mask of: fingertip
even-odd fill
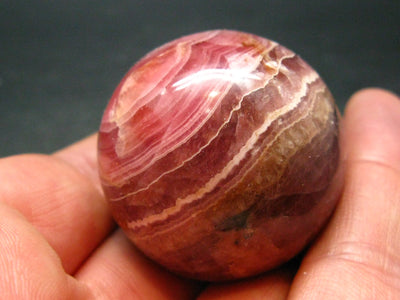
[[[369,87],[370,88],[365,88],[358,91],[353,94],[350,98],[345,110],[345,115],[351,114],[354,109],[358,110],[357,109],[361,106],[367,106],[370,104],[376,105],[377,104],[386,106],[387,105],[400,105],[400,100],[399,96],[392,92],[381,88]]]
[[[400,100],[398,96],[388,91],[376,88],[368,88],[357,92],[351,97],[345,111],[342,127],[342,158],[345,160],[365,160],[397,166],[400,168],[400,144],[399,140],[400,134]]]

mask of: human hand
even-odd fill
[[[308,299],[400,299],[400,98],[383,90],[369,89],[356,93],[348,103],[341,126],[341,164],[344,174],[344,185],[338,205],[332,217],[324,230],[307,251],[299,266],[289,264],[280,269],[254,279],[250,279],[236,284],[218,284],[207,288],[199,299]]]
[[[96,148],[96,136],[92,136],[50,156],[33,154],[16,156],[0,159],[0,300],[27,299],[31,300],[64,299],[83,300],[96,299],[190,299],[194,298],[200,284],[179,278],[162,269],[141,255],[113,223],[108,208],[101,191],[97,173]]]
[[[171,274],[142,256],[113,223],[101,191],[97,175],[96,148],[96,136],[90,137],[50,156],[42,155],[19,155],[0,160],[0,299],[192,299],[200,293],[199,299],[316,299],[383,299],[400,297],[400,188],[400,101],[395,95],[379,90],[365,90],[354,95],[347,108],[342,124],[342,148],[341,161],[345,176],[345,183],[337,209],[325,229],[306,253],[299,267],[289,263],[279,269],[253,278],[231,283],[208,285],[180,278]]]

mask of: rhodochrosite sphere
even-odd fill
[[[296,54],[274,42],[251,34],[225,30],[216,30],[186,36],[166,44],[146,55],[129,71],[117,88],[104,114],[99,133],[98,151],[101,182],[115,219],[135,245],[149,257],[176,273],[198,279],[215,281],[239,278],[257,274],[277,266],[296,255],[319,231],[333,210],[336,198],[330,183],[337,167],[338,157],[338,121],[333,98],[318,74]]]

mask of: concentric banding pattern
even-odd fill
[[[256,208],[271,217],[274,210],[272,202],[294,196],[311,207],[315,204],[314,200],[305,201],[303,195],[323,194],[336,169],[337,155],[337,121],[334,103],[329,91],[316,72],[294,53],[274,42],[249,34],[223,30],[200,33],[176,40],[151,52],[130,70],[115,92],[103,118],[99,136],[99,166],[103,186],[116,218],[140,248],[152,258],[172,252],[176,248],[189,248],[190,236],[198,235],[199,241],[217,228],[223,236],[230,224],[227,218],[246,213],[245,226],[248,232]],[[154,240],[164,240],[163,250],[153,245]],[[218,212],[223,207],[230,206],[228,216]],[[327,154],[327,159],[320,159],[321,152]],[[292,211],[282,212],[277,215],[295,213]],[[180,267],[176,267],[177,272],[183,272]],[[196,221],[196,228],[189,228]]]

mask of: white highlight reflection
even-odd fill
[[[248,80],[260,80],[263,78],[255,74],[247,73],[240,69],[206,69],[207,70],[202,70],[195,73],[187,76],[176,82],[172,86],[176,91],[181,90],[190,86],[208,81],[215,80],[221,80],[230,82],[235,83],[242,83]]]

